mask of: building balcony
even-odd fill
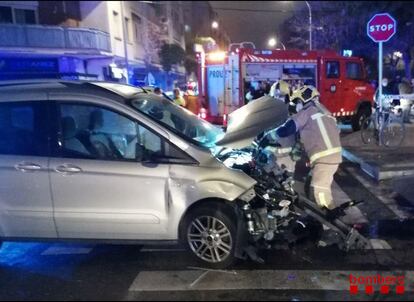
[[[52,51],[59,51],[90,54],[111,53],[110,37],[108,33],[97,30],[85,28],[62,27],[56,26],[28,25],[4,24],[0,24],[0,48],[21,49],[38,49]]]

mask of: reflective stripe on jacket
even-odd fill
[[[330,115],[325,113],[322,113],[321,110],[311,103],[291,118],[295,121],[296,127],[300,134],[301,140],[312,164],[319,162],[336,164],[342,162],[341,146],[339,130],[336,123],[336,119]]]

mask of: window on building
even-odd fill
[[[13,23],[12,9],[9,7],[0,6],[0,23]]]
[[[133,38],[132,37],[131,26],[130,22],[131,23],[129,18],[125,18],[125,22],[126,34],[127,42],[132,43]]]
[[[138,16],[134,14],[132,14],[132,23],[133,29],[134,41],[135,43],[139,43],[142,42],[142,19]]]
[[[347,79],[359,80],[363,79],[363,73],[361,64],[354,62],[348,62],[346,64]]]
[[[174,32],[174,37],[176,40],[180,40],[182,35],[183,35],[184,26],[185,25],[181,23],[180,16],[178,12],[174,10],[172,13]]]
[[[15,23],[20,24],[36,24],[36,15],[34,10],[22,9],[15,9]]]
[[[122,26],[120,18],[119,13],[115,11],[113,11],[113,26],[114,34],[115,38],[122,39]]]

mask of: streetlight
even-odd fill
[[[270,38],[268,42],[268,45],[272,48],[276,46],[277,42],[275,38]]]
[[[278,41],[277,42],[276,38],[273,37],[269,39],[268,42],[269,47],[273,48],[277,45]],[[286,49],[286,48],[284,44],[284,42],[283,44],[280,40],[279,42],[282,46],[285,51]]]
[[[306,4],[309,10],[309,50],[312,50],[312,14],[311,7],[308,1],[305,1]]]
[[[212,23],[212,27],[213,29],[217,29],[219,26],[218,22],[217,21],[213,21]]]

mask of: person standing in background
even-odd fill
[[[173,101],[176,105],[178,105],[182,107],[186,107],[186,103],[185,99],[181,96],[181,92],[179,88],[175,88],[173,91],[174,94]]]
[[[411,123],[410,120],[410,115],[411,111],[412,101],[411,99],[404,98],[400,98],[400,102],[403,112],[403,122],[406,123]],[[403,78],[401,82],[398,86],[399,93],[400,95],[411,94],[413,93],[413,88],[412,88],[408,79],[404,78]]]
[[[154,92],[156,95],[162,96],[162,91],[160,87],[155,87]]]

